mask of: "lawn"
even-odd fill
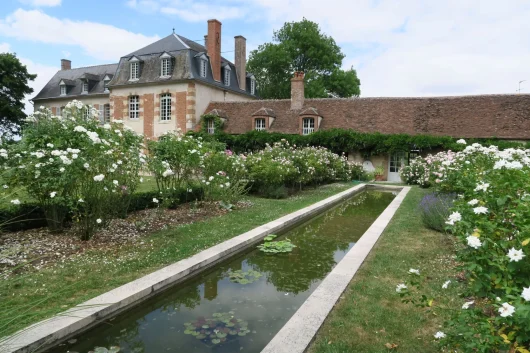
[[[353,186],[351,183],[339,183],[304,191],[288,199],[276,200],[253,197],[247,197],[253,206],[231,212],[224,215],[158,232],[146,237],[140,242],[109,251],[90,251],[54,266],[2,281],[0,285],[0,337],[10,334],[32,323],[36,322],[156,270],[162,267],[193,255],[203,250],[277,218],[307,206]]]
[[[440,352],[433,336],[448,315],[447,311],[433,311],[417,308],[410,304],[403,304],[395,290],[396,285],[407,279],[409,268],[419,269],[428,276],[424,285],[427,294],[441,291],[441,286],[449,277],[454,265],[453,260],[454,246],[449,235],[442,234],[428,229],[423,226],[417,207],[423,196],[429,191],[415,187],[411,190],[380,239],[324,323],[308,353],[374,353],[394,351],[411,353],[416,352],[420,353]],[[445,302],[437,303],[437,307],[442,306],[458,308],[456,301],[458,287],[451,285],[447,290],[449,295]]]

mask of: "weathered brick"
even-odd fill
[[[144,111],[143,112],[143,128],[145,138],[150,138],[154,137],[154,94],[144,94],[142,97]]]
[[[180,128],[184,134],[186,131],[186,102],[187,96],[186,92],[176,92],[175,96],[176,98],[176,116],[177,128]]]

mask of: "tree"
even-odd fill
[[[279,31],[275,31],[273,37],[273,43],[266,43],[259,46],[257,50],[251,52],[247,66],[249,72],[253,73],[257,81],[260,97],[267,99],[279,99],[290,98],[290,79],[297,70],[305,73],[305,97],[310,98],[343,97],[359,96],[360,92],[360,82],[354,69],[344,70],[340,69],[345,56],[333,38],[322,33],[317,23],[312,22],[304,18],[301,22],[286,23]]]
[[[25,65],[23,65],[15,55],[11,53],[0,53],[0,132],[4,135],[11,136],[20,132],[20,127],[24,122],[26,115],[23,110],[24,106],[23,100],[25,95],[33,93],[33,89],[28,86],[28,81],[33,81],[37,76],[33,74],[29,74]]]

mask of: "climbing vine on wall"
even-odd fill
[[[203,133],[208,134],[208,126],[210,121],[214,121],[214,134],[218,134],[222,132],[224,123],[222,119],[217,115],[211,114],[206,114],[201,116],[202,120],[201,131]]]

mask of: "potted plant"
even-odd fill
[[[384,181],[384,168],[381,166],[379,166],[375,168],[374,172],[375,180],[378,181]]]

